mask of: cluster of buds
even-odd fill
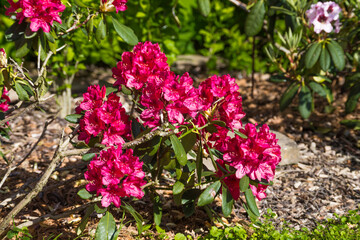
[[[7,56],[5,51],[2,47],[0,50],[0,68],[5,68],[7,65]]]
[[[127,10],[127,5],[126,7],[127,0],[100,0],[100,11],[103,12],[111,12],[116,10],[117,14],[119,11],[123,11]]]

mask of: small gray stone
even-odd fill
[[[300,155],[299,149],[295,141],[289,138],[283,134],[279,132],[275,131],[271,131],[276,134],[276,138],[279,139],[278,144],[280,145],[281,149],[281,155],[282,159],[279,165],[284,165],[295,164],[301,161],[302,159]]]

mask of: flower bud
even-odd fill
[[[5,50],[2,48],[0,50],[0,68],[3,68],[7,66],[7,58]]]
[[[115,6],[113,4],[114,0],[100,0],[100,11],[103,12],[110,12],[115,11]]]

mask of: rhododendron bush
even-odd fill
[[[221,201],[223,216],[230,216],[235,201],[240,201],[251,220],[255,221],[261,215],[256,202],[268,197],[266,189],[273,183],[276,168],[281,160],[281,152],[276,135],[270,131],[269,126],[245,123],[241,90],[233,77],[227,74],[209,76],[201,82],[195,82],[188,72],[175,72],[170,69],[169,59],[182,52],[177,44],[178,35],[171,33],[171,24],[179,25],[189,11],[196,5],[203,16],[211,15],[211,7],[218,11],[210,19],[227,18],[223,13],[232,9],[223,7],[225,3],[218,1],[196,1],[190,6],[175,3],[169,8],[161,6],[151,18],[151,5],[159,6],[163,2],[115,0],[39,0],[7,0],[3,10],[7,29],[3,37],[14,44],[0,48],[0,135],[7,138],[11,136],[8,122],[48,102],[58,92],[57,100],[65,99],[68,104],[61,106],[67,114],[60,115],[71,123],[72,132],[64,131],[51,161],[34,188],[0,221],[0,237],[8,229],[10,223],[30,201],[42,191],[52,173],[65,157],[80,156],[88,164],[84,171],[82,189],[77,193],[81,198],[88,199],[86,212],[77,229],[78,236],[83,232],[91,213],[104,214],[98,225],[95,239],[103,239],[101,233],[116,224],[111,212],[115,210],[130,213],[135,220],[140,235],[144,228],[142,216],[129,204],[136,199],[149,198],[153,203],[154,223],[157,228],[161,225],[163,190],[172,192],[174,203],[182,208],[186,217],[192,216],[198,207],[204,208],[212,220],[211,202]],[[354,111],[360,96],[359,65],[358,29],[360,16],[355,3],[326,1],[259,1],[249,1],[247,8],[236,1],[228,1],[244,10],[242,23],[219,32],[210,24],[200,31],[200,35],[194,34],[180,41],[194,41],[182,49],[197,51],[193,46],[204,45],[209,49],[201,52],[210,56],[209,67],[218,50],[230,45],[235,48],[240,44],[252,44],[252,72],[255,72],[256,44],[262,43],[272,69],[281,73],[271,76],[270,81],[288,84],[280,100],[280,110],[285,110],[298,95],[298,110],[303,118],[309,118],[313,109],[316,95],[325,98],[329,105],[323,109],[326,113],[332,111],[334,80],[338,74],[345,74],[349,94],[345,112]],[[102,62],[110,65],[114,82],[89,86],[74,108],[71,101],[71,86],[79,69],[86,69],[94,51],[101,56]],[[6,162],[8,171],[0,183],[0,188],[17,164],[7,160],[0,148],[0,155]],[[222,44],[223,34],[239,33],[237,41]],[[152,19],[169,10],[174,18],[152,23]],[[15,104],[10,104],[9,92],[16,93],[19,101]],[[109,239],[116,239],[120,231],[113,227]],[[25,156],[30,156],[43,136]],[[161,39],[163,33],[171,35],[171,39]],[[153,28],[160,32],[152,35]]]
[[[280,150],[275,134],[271,133],[267,124],[260,127],[249,123],[244,126],[241,121],[245,114],[242,108],[242,101],[236,81],[228,75],[209,77],[196,88],[188,73],[179,76],[172,72],[166,62],[166,57],[157,44],[145,42],[136,45],[132,52],[124,52],[121,59],[113,70],[113,75],[116,80],[114,87],[108,94],[105,86],[90,86],[76,109],[76,114],[68,116],[68,120],[79,123],[78,138],[90,146],[104,146],[103,150],[92,159],[84,178],[89,181],[85,190],[102,197],[101,203],[103,207],[109,207],[111,203],[118,208],[121,204],[121,198],[131,196],[142,199],[145,191],[150,191],[152,195],[157,195],[156,189],[162,180],[163,171],[167,171],[177,181],[172,186],[175,201],[181,200],[191,192],[190,203],[185,204],[184,209],[185,215],[190,216],[194,212],[196,200],[198,206],[204,206],[211,203],[217,194],[222,194],[223,212],[226,216],[230,215],[234,200],[239,200],[242,194],[246,197],[245,207],[252,219],[260,216],[253,196],[260,200],[266,197],[266,189],[275,176],[275,169],[281,159]],[[133,97],[133,105],[130,113],[126,113],[116,92],[125,91]],[[156,225],[161,223],[161,211],[154,211]],[[126,149],[127,143],[142,141],[131,149]],[[157,208],[161,209],[160,202],[153,202]],[[210,164],[203,164],[206,160]],[[205,185],[212,182],[209,186]]]

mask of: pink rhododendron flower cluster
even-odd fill
[[[335,26],[335,31],[337,34],[340,30],[340,28],[339,15],[341,11],[341,9],[337,3],[330,1],[326,2],[317,2],[316,4],[312,4],[310,9],[306,11],[306,14],[309,21],[309,26],[313,25],[314,27],[314,31],[318,34],[322,31],[329,33],[333,31],[333,23]]]
[[[45,32],[50,32],[50,26],[52,26],[54,21],[55,21],[61,24],[62,22],[60,18],[59,13],[63,12],[66,7],[61,2],[61,0],[20,0],[16,2],[12,0],[8,0],[10,6],[5,13],[8,15],[12,14],[16,14],[16,17],[21,24],[24,20],[30,22],[30,29],[34,32],[38,31],[41,28]]]
[[[8,92],[4,86],[0,102],[0,111],[5,112],[7,111],[9,107],[8,103],[10,102],[10,99],[8,95],[7,96]],[[0,74],[2,74],[1,72]]]
[[[244,127],[246,128],[238,130],[248,137],[246,139],[236,135],[232,138],[226,136],[222,131],[222,137],[218,137],[218,141],[215,145],[216,148],[223,153],[223,161],[219,161],[220,166],[221,165],[227,164],[235,168],[236,172],[235,174],[225,178],[224,181],[235,199],[238,199],[239,185],[235,183],[246,175],[251,179],[259,182],[264,181],[268,182],[273,180],[275,173],[275,169],[281,160],[281,156],[280,147],[277,143],[276,135],[269,132],[269,127],[265,124],[257,130],[255,125],[249,123]],[[258,184],[258,187],[251,185],[250,186],[255,196],[260,200],[266,197],[265,191],[267,185]],[[221,173],[216,173],[222,177]]]
[[[169,122],[183,124],[186,118],[190,116],[194,118],[201,112],[205,112],[213,118],[223,120],[232,129],[237,129],[241,127],[241,120],[245,115],[242,110],[242,100],[238,91],[238,87],[234,79],[227,75],[221,77],[213,76],[200,84],[199,88],[193,88],[193,81],[187,73],[180,77],[171,72],[169,66],[166,62],[167,58],[161,51],[158,45],[148,42],[135,45],[133,52],[123,52],[122,59],[113,70],[113,77],[117,80],[114,85],[119,86],[124,85],[134,91],[141,91],[140,103],[147,108],[141,113],[141,118],[146,126],[153,127],[161,125],[161,118],[166,118]]]
[[[139,199],[143,197],[144,193],[141,188],[146,182],[143,179],[145,175],[142,169],[143,163],[139,161],[139,157],[133,156],[133,149],[128,149],[123,153],[121,147],[116,148],[112,146],[108,150],[100,152],[100,155],[95,157],[88,166],[88,170],[85,173],[85,179],[89,181],[85,188],[90,192],[95,192],[102,195],[102,199],[101,202],[103,207],[107,207],[112,203],[118,208],[121,204],[120,197],[128,197],[132,196]]]
[[[126,7],[127,0],[100,0],[100,10],[103,12],[111,12],[115,10],[116,10],[117,14],[119,11],[123,11],[127,10],[127,5]]]
[[[97,85],[89,87],[87,93],[83,94],[84,99],[76,109],[76,114],[84,114],[83,118],[80,121],[80,126],[78,139],[83,140],[88,144],[92,136],[93,137],[101,137],[101,143],[107,146],[117,145],[121,147],[124,142],[124,138],[131,138],[130,131],[130,123],[125,111],[121,104],[120,99],[115,93],[111,93],[106,99],[106,90],[105,86],[101,87]]]

